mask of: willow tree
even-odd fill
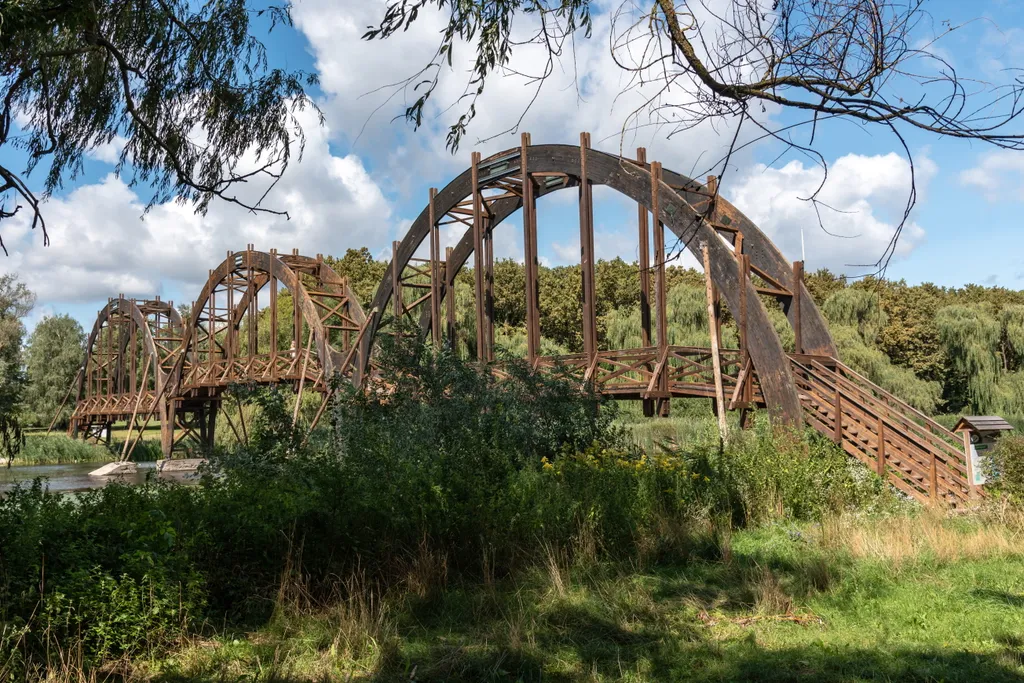
[[[956,375],[953,386],[959,384],[964,387],[963,396],[958,396],[959,401],[977,412],[986,413],[1024,414],[1024,372],[1020,368],[1019,350],[1024,349],[1024,310],[1019,306],[1008,306],[999,311],[992,305],[983,304],[965,305],[948,306],[939,310],[936,319],[942,344],[950,364],[950,371]]]
[[[258,34],[290,21],[288,5],[255,7],[241,0],[106,0],[102,2],[21,0],[0,3],[0,154],[0,226],[27,205],[33,228],[40,228],[46,244],[46,222],[40,201],[82,171],[84,158],[96,148],[112,145],[119,149],[118,172],[130,167],[133,182],[151,189],[150,205],[172,199],[193,203],[201,213],[215,197],[257,212],[284,213],[264,204],[265,197],[302,146],[303,138],[295,113],[312,104],[304,89],[316,83],[315,75],[272,67]],[[40,166],[46,167],[41,193],[31,187],[27,175]],[[24,169],[14,168],[15,149],[24,156]]]
[[[607,22],[610,53],[623,74],[621,92],[639,92],[642,103],[622,121],[622,132],[656,126],[670,135],[699,126],[725,124],[734,138],[726,153],[703,169],[724,176],[736,147],[769,138],[816,160],[828,174],[817,131],[828,120],[850,121],[875,132],[892,134],[909,159],[910,150],[903,137],[908,131],[922,131],[935,136],[975,140],[1015,150],[1024,147],[1024,137],[1016,123],[1024,105],[1024,85],[1011,70],[1000,83],[972,74],[962,76],[946,58],[941,39],[962,27],[930,19],[923,0],[652,0],[648,2],[579,0],[389,0],[379,23],[368,30],[363,38],[382,41],[413,28],[426,13],[437,12],[444,27],[437,35],[437,50],[429,63],[412,65],[409,78],[393,86],[407,104],[403,116],[417,127],[454,108],[457,117],[447,130],[448,147],[456,150],[477,113],[478,102],[490,80],[507,76],[520,77],[532,91],[527,107],[542,101],[542,89],[558,69],[572,73],[576,63],[559,63],[576,42],[590,37],[596,22]],[[531,44],[547,57],[533,70],[514,61],[516,51]],[[465,79],[453,89],[461,94],[455,101],[432,102],[443,79]],[[903,221],[875,265],[883,266],[894,251]],[[911,180],[904,222],[915,201],[912,157]],[[818,191],[808,198],[821,213],[830,208],[817,202]],[[783,115],[768,117],[768,106]]]
[[[911,369],[894,365],[889,358],[878,346],[879,337],[888,320],[875,292],[859,288],[838,289],[822,303],[822,312],[828,320],[831,334],[843,361],[878,385],[906,401],[916,408],[927,413],[934,413],[938,406],[941,392],[939,383],[918,378]]]

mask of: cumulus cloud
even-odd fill
[[[0,264],[4,272],[17,272],[42,302],[71,303],[102,299],[122,293],[134,296],[172,295],[194,297],[211,269],[223,260],[228,250],[240,250],[251,242],[259,249],[299,250],[306,254],[343,252],[345,248],[386,243],[398,232],[388,201],[356,155],[332,155],[328,145],[329,129],[306,125],[307,142],[303,159],[292,165],[268,202],[275,208],[287,210],[292,218],[250,213],[240,207],[214,200],[205,216],[197,215],[191,205],[172,202],[156,205],[145,214],[145,200],[113,173],[47,202],[44,209],[52,244],[46,249],[28,228],[27,218],[5,224],[5,241],[13,254]]]
[[[780,168],[769,168],[758,164],[725,190],[727,197],[766,233],[789,259],[799,259],[801,254],[801,228],[806,242],[806,265],[809,270],[825,267],[844,273],[864,273],[863,264],[873,264],[883,255],[903,215],[910,187],[910,167],[906,160],[894,153],[868,156],[852,154],[841,157],[830,165],[828,181],[820,194],[818,212],[807,198],[818,188],[822,178],[822,169],[793,161]],[[904,227],[895,251],[896,258],[903,257],[925,238],[924,228],[911,219]],[[930,159],[919,156],[916,160],[918,197],[919,201],[938,169]]]
[[[516,127],[537,88],[527,76],[543,73],[548,53],[542,45],[520,44],[514,52],[515,72],[495,73],[476,105],[476,115],[458,155],[454,158],[445,151],[445,134],[467,105],[464,96],[474,48],[460,44],[455,51],[454,68],[441,70],[439,85],[425,110],[423,126],[417,133],[400,117],[420,91],[385,86],[405,81],[432,60],[447,16],[425,7],[413,29],[383,41],[360,40],[368,26],[376,25],[383,16],[388,0],[299,0],[293,9],[296,26],[308,37],[327,99],[323,106],[330,121],[345,121],[344,140],[372,160],[394,186],[407,189],[428,182],[440,183],[466,168],[470,149],[477,149],[485,155],[518,145],[519,137],[505,132]],[[593,37],[576,41],[557,62],[538,99],[525,115],[518,130],[531,132],[533,143],[578,143],[580,131],[590,131],[596,148],[633,154],[637,145],[649,147],[649,156],[682,173],[699,172],[724,155],[734,130],[735,121],[707,122],[668,139],[675,126],[663,119],[658,123],[641,115],[639,130],[623,136],[621,128],[632,112],[643,107],[661,86],[656,82],[633,88],[630,75],[615,62],[610,51],[611,23],[606,13],[595,18]],[[690,102],[694,88],[680,79],[662,99],[664,103]],[[518,18],[517,38],[527,38],[535,29],[532,14]],[[736,164],[749,158],[749,149],[736,156]],[[753,125],[744,135],[756,134]]]
[[[1019,152],[1011,150],[997,150],[982,155],[978,164],[960,173],[960,180],[962,184],[980,191],[989,202],[1003,201],[1008,198],[1018,200],[1024,199],[1024,161]]]

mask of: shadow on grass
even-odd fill
[[[1024,608],[1024,595],[1013,594],[1004,591],[989,589],[976,589],[970,592],[974,596],[980,599],[1004,604],[1011,607],[1020,608]]]

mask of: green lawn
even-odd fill
[[[383,600],[369,598],[365,588],[353,592],[356,598],[314,610],[286,599],[270,624],[253,633],[222,635],[193,643],[170,659],[137,668],[139,677],[165,681],[263,680],[516,681],[827,680],[1024,681],[1024,552],[1019,534],[990,523],[901,518],[888,521],[819,526],[781,526],[737,533],[715,544],[695,545],[692,557],[653,567],[637,567],[624,563],[567,567],[554,552],[526,573],[499,581],[440,586],[437,557],[432,570],[417,568],[409,592]]]

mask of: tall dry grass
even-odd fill
[[[1019,528],[997,523],[987,523],[984,516],[969,519],[957,518],[937,510],[922,510],[919,514],[871,519],[849,515],[836,516],[823,521],[817,532],[819,542],[825,547],[846,552],[854,558],[880,560],[899,564],[924,559],[932,559],[945,562],[967,559],[982,559],[1024,553],[1024,536]]]

